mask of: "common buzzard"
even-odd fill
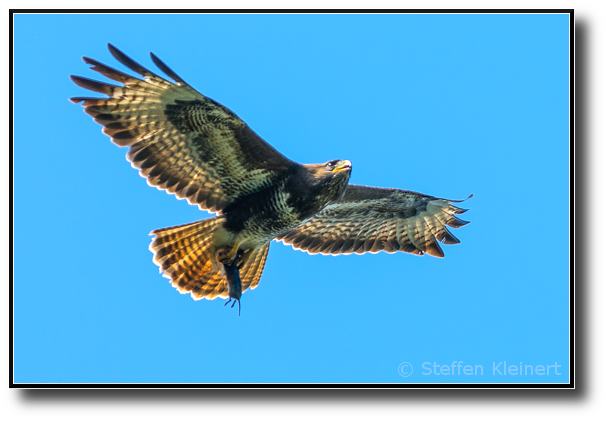
[[[312,254],[355,254],[402,251],[418,255],[445,256],[438,243],[455,244],[460,242],[446,227],[458,228],[468,223],[454,215],[467,211],[450,204],[454,201],[403,190],[370,187],[348,184],[352,168],[349,160],[334,160],[320,164],[299,164],[288,159],[263,140],[229,109],[196,91],[152,53],[151,59],[174,83],[144,68],[109,43],[110,53],[120,62],[143,78],[136,78],[87,57],[82,58],[95,71],[122,84],[116,85],[71,75],[72,80],[82,87],[108,96],[104,98],[79,97],[71,98],[74,103],[82,102],[86,110],[118,146],[128,146],[127,159],[151,185],[218,215],[205,220],[152,231],[153,238],[150,248],[161,271],[181,293],[190,292],[194,299],[221,297],[240,302],[241,293],[258,285],[266,261],[270,240],[279,240]]]

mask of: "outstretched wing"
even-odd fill
[[[445,256],[438,243],[455,244],[460,242],[446,227],[458,228],[469,223],[454,216],[467,211],[451,204],[452,201],[403,190],[378,188],[353,185],[349,185],[342,199],[329,205],[315,216],[278,239],[298,249],[304,250],[311,254],[362,254],[367,252],[376,253],[382,250],[391,253],[402,251],[419,255],[427,254],[438,257]]]
[[[94,70],[124,85],[119,86],[76,76],[71,77],[76,84],[87,89],[107,95],[110,98],[71,97],[74,103],[82,102],[86,112],[104,127],[103,132],[110,136],[116,145],[131,147],[126,157],[147,181],[151,185],[185,199],[203,209],[217,212],[243,194],[255,192],[271,184],[293,163],[268,144],[250,129],[244,122],[228,109],[193,89],[153,54],[150,55],[155,64],[176,83],[170,82],[146,69],[108,43],[109,50],[117,60],[133,71],[141,75],[143,79],[136,78],[89,58],[82,58]]]

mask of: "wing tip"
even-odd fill
[[[152,52],[150,52],[150,56],[155,65],[163,72],[168,76],[174,80],[178,84],[183,85],[187,85],[187,83],[171,69],[157,56]]]
[[[75,104],[77,104],[84,101],[84,98],[82,97],[72,97],[67,99],[69,100],[69,101]]]
[[[427,244],[426,245],[426,249],[423,251],[427,254],[434,257],[440,258],[444,258],[445,256],[444,252],[435,238],[434,241],[432,241]]]
[[[460,203],[468,200],[474,196],[475,195],[471,193],[471,194],[464,199],[460,200],[449,200],[449,202],[456,203]]]
[[[466,212],[471,209],[466,209],[451,205],[451,208],[454,214],[462,214]],[[449,202],[454,203],[461,203],[473,197],[473,194],[470,194],[468,197],[462,200],[449,200]],[[470,222],[466,222],[466,223],[462,225],[465,225]]]

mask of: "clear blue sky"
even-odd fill
[[[15,15],[14,106],[14,382],[194,382],[371,382],[394,383],[470,382],[569,382],[569,15],[108,15]],[[125,160],[126,149],[115,147],[88,115],[66,98],[86,94],[69,80],[69,74],[97,77],[80,58],[83,54],[124,70],[106,51],[109,41],[144,65],[153,67],[148,54],[151,50],[195,88],[230,108],[283,154],[298,162],[321,162],[338,158],[353,161],[352,183],[407,189],[456,200],[475,194],[465,205],[470,225],[454,231],[462,244],[444,247],[445,259],[399,253],[356,256],[312,256],[273,241],[260,286],[242,296],[242,315],[223,306],[224,300],[196,301],[175,291],[159,273],[148,250],[150,230],[205,218],[210,215],[149,186]],[[557,366],[558,375],[503,375],[504,360],[509,365]],[[483,366],[483,375],[464,375],[465,365]],[[414,370],[407,378],[398,373],[406,361]],[[462,360],[461,374],[449,367]],[[435,374],[448,364],[450,374]]]

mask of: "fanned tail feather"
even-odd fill
[[[228,286],[222,264],[213,263],[213,234],[223,221],[223,217],[215,217],[209,219],[187,224],[166,228],[158,229],[151,232],[155,237],[150,245],[150,251],[155,254],[153,260],[159,267],[165,277],[171,280],[171,284],[183,294],[190,292],[193,299],[198,300],[204,298],[211,300],[217,297],[228,298]],[[261,277],[267,256],[269,243],[262,247],[253,251],[244,266],[239,270],[242,283],[242,292],[256,287]]]

